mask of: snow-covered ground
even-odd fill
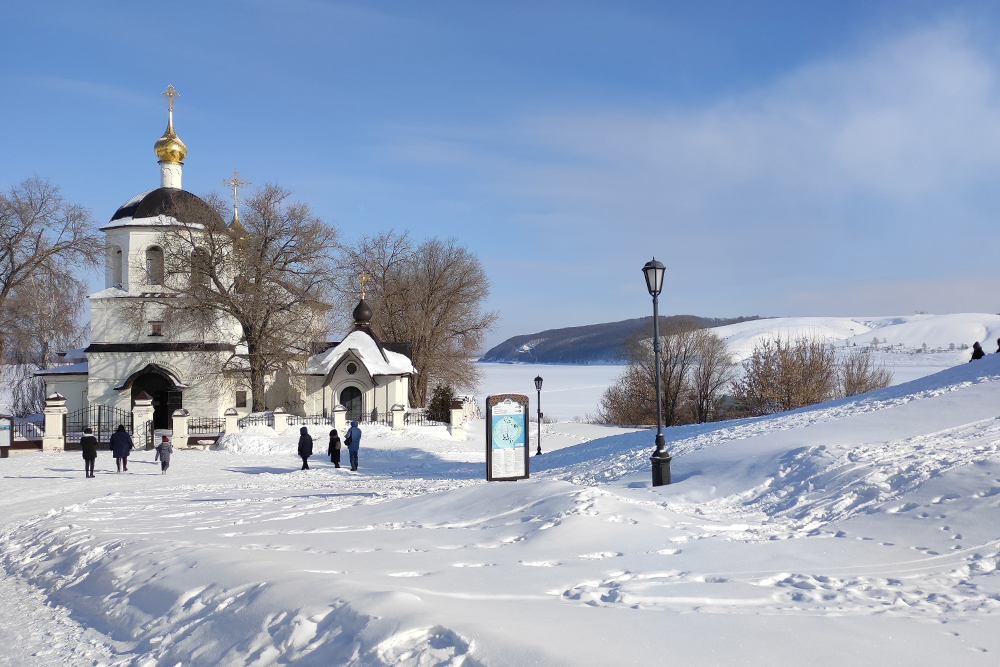
[[[533,458],[531,480],[484,483],[482,423],[473,423],[466,443],[451,441],[442,427],[413,429],[399,436],[377,427],[365,429],[359,474],[336,469],[317,455],[311,471],[297,471],[293,433],[277,438],[260,431],[255,449],[177,452],[168,475],[160,475],[150,453],[138,453],[127,474],[115,474],[105,452],[96,479],[84,479],[79,454],[22,453],[1,461],[2,497],[0,644],[0,665],[356,665],[891,665],[995,665],[1000,644],[1000,356],[993,355],[900,386],[772,417],[666,429],[676,484],[655,489],[648,482],[652,433],[565,422],[544,426],[542,458]]]

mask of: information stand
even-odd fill
[[[13,421],[11,417],[6,415],[0,415],[0,458],[7,458],[13,441]]]
[[[488,481],[509,481],[529,478],[529,432],[528,427],[529,401],[528,396],[517,394],[502,394],[486,397],[486,477]]]

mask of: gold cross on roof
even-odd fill
[[[238,193],[240,188],[247,185],[250,185],[250,181],[240,180],[238,171],[234,169],[232,176],[229,180],[224,180],[222,184],[231,188],[233,192],[231,197],[234,201],[234,215],[236,214],[238,203]]]
[[[358,275],[358,279],[361,285],[361,299],[364,300],[365,298],[365,288],[366,284],[370,279],[368,275],[363,271]]]
[[[179,96],[172,85],[168,85],[167,89],[162,93],[166,100],[167,101],[168,111],[172,111],[173,107],[173,99]]]

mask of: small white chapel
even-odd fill
[[[212,334],[171,332],[153,318],[140,331],[120,323],[113,312],[129,302],[148,301],[163,292],[163,250],[158,244],[164,230],[172,226],[200,228],[224,223],[212,207],[195,195],[182,189],[182,170],[188,149],[174,131],[173,110],[176,93],[171,85],[164,94],[169,112],[166,131],[153,145],[160,169],[160,186],[129,198],[101,229],[105,236],[105,289],[90,295],[91,337],[87,348],[60,353],[62,364],[38,373],[45,381],[47,395],[57,393],[65,397],[68,413],[101,406],[129,413],[138,398],[152,400],[154,428],[171,428],[173,412],[183,409],[192,417],[219,418],[232,408],[241,415],[248,414],[254,401],[249,388],[234,380],[221,384],[203,380],[197,370],[241,354],[241,333],[235,322]],[[408,407],[409,380],[414,372],[409,343],[381,342],[371,329],[372,312],[362,289],[361,299],[354,311],[354,327],[343,340],[318,342],[313,348],[319,352],[305,362],[295,383],[279,377],[271,378],[263,400],[267,411],[279,408],[297,415],[329,415],[338,404],[346,407],[346,419],[368,420],[374,414],[387,416],[394,406]],[[240,225],[235,210],[231,225]]]

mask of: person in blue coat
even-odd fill
[[[309,470],[308,459],[313,454],[313,441],[308,431],[307,427],[303,426],[300,429],[300,436],[298,444],[298,453],[302,460],[303,464],[301,470]]]
[[[127,472],[127,459],[130,452],[133,448],[133,441],[123,425],[119,424],[116,431],[111,437],[110,444],[116,463],[119,473],[123,471]]]
[[[357,420],[351,421],[351,427],[348,431],[344,439],[344,444],[348,447],[351,466],[351,471],[357,471],[359,463],[358,458],[361,436],[361,430],[359,429]]]

